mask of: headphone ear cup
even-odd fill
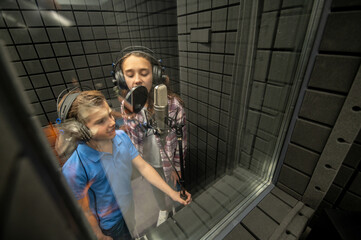
[[[160,66],[156,65],[154,65],[153,68],[153,81],[154,85],[158,85],[164,83],[162,76],[162,70]]]
[[[89,128],[83,124],[80,123],[79,126],[79,130],[81,135],[81,139],[82,141],[87,142],[91,139],[93,135]]]
[[[127,85],[123,74],[121,70],[117,71],[115,74],[115,78],[117,82],[119,87],[122,89],[128,90],[129,89]]]
[[[67,141],[73,141],[74,145],[77,141],[81,141],[88,142],[93,136],[93,135],[90,129],[85,125],[77,120],[73,118],[65,121],[58,126],[60,131],[64,134],[65,134]]]

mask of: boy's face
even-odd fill
[[[152,85],[152,78],[153,80],[152,71],[152,66],[150,62],[146,59],[145,58],[132,55],[130,55],[130,56],[126,58],[122,64],[122,68],[123,74],[127,84],[128,88],[131,89],[137,86],[141,85],[146,87],[148,91],[149,92],[150,92]]]
[[[114,138],[115,136],[115,122],[114,118],[111,114],[111,110],[109,106],[105,101],[102,106],[92,108],[88,108],[84,109],[84,114],[86,114],[85,118],[86,120],[86,125],[91,131],[93,135],[92,140],[110,140]]]

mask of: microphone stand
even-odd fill
[[[178,182],[181,188],[180,195],[180,196],[183,200],[187,199],[187,195],[185,193],[185,184],[184,175],[185,177],[184,168],[183,149],[182,143],[183,137],[183,126],[186,124],[179,123],[178,124],[176,120],[179,112],[178,110],[180,110],[178,108],[174,118],[174,119],[169,118],[169,116],[166,120],[166,123],[170,128],[175,129],[178,143],[178,148],[180,161],[180,165],[181,173],[179,177],[179,175],[172,163],[172,165],[178,177]]]
[[[183,138],[183,129],[184,124],[176,124],[171,128],[174,128],[176,131],[176,135],[177,137],[180,162],[181,176],[178,175],[179,179],[178,181],[181,188],[180,197],[185,200],[187,197],[185,193],[184,169],[183,154],[182,140]]]

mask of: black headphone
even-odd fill
[[[112,72],[113,80],[114,85],[119,87],[121,89],[129,90],[128,86],[127,85],[121,68],[121,64],[122,64],[126,56],[127,56],[132,53],[140,53],[144,54],[149,57],[152,61],[151,63],[153,67],[152,69],[153,77],[152,81],[153,85],[156,85],[161,84],[165,82],[165,77],[164,72],[165,68],[161,66],[162,60],[159,58],[157,58],[155,52],[148,48],[143,46],[132,46],[124,48],[120,53],[120,56],[118,60],[114,63],[112,64],[113,70]]]
[[[92,136],[92,134],[89,128],[83,124],[76,120],[69,122],[71,121],[66,121],[64,120],[68,120],[68,114],[75,99],[79,96],[81,92],[77,91],[77,92],[74,91],[79,90],[83,90],[79,87],[76,87],[69,90],[69,88],[63,90],[59,95],[57,99],[57,113],[61,123],[66,124],[63,126],[70,125],[71,125],[71,128],[74,135],[79,136],[80,140],[86,142],[90,140]],[[61,96],[66,92],[64,91],[68,91],[68,95],[65,97],[60,106],[59,105],[59,101],[61,98]],[[91,90],[90,88],[87,89]]]

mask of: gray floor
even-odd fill
[[[232,175],[226,175],[198,194],[193,198],[193,202],[186,208],[179,209],[174,216],[159,227],[155,228],[158,216],[159,209],[153,194],[151,185],[144,179],[135,172],[133,175],[132,186],[135,205],[135,213],[137,225],[137,230],[140,237],[146,233],[154,239],[172,239],[176,238],[183,239],[198,239],[211,230],[215,224],[225,217],[231,211],[242,202],[246,201],[254,196],[254,192],[263,182],[257,176],[250,172],[240,168],[234,170]]]

